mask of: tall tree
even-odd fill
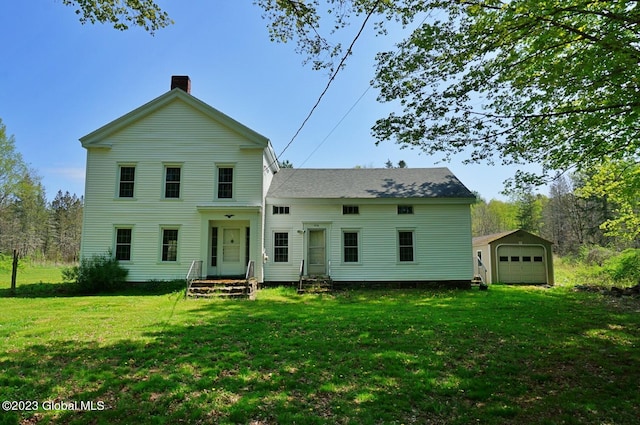
[[[537,174],[517,172],[517,180],[524,183],[541,183],[555,175],[555,171],[588,166],[599,163],[604,156],[635,161],[640,150],[640,101],[637,95],[640,90],[640,7],[637,1],[528,0],[445,1],[439,0],[332,0],[308,2],[289,0],[256,0],[264,10],[273,41],[298,41],[298,51],[307,55],[317,68],[332,66],[332,61],[341,51],[341,44],[331,41],[346,25],[372,12],[383,18],[377,25],[381,32],[388,30],[392,20],[417,28],[392,51],[379,53],[377,69],[373,84],[380,89],[379,101],[398,102],[403,109],[377,121],[372,130],[379,141],[396,140],[400,145],[417,147],[428,153],[448,156],[462,152],[468,154],[468,160],[509,163],[533,162],[542,165],[542,172]]]
[[[49,247],[50,257],[54,256],[66,262],[78,261],[82,226],[83,202],[83,198],[67,192],[58,191],[49,208],[50,213],[51,247]]]
[[[17,187],[15,194],[15,198],[9,210],[17,225],[11,233],[11,238],[14,242],[13,246],[18,249],[20,255],[24,256],[31,255],[42,256],[42,249],[47,223],[47,206],[45,192],[40,176],[34,170],[30,169],[23,176]]]
[[[487,202],[479,196],[476,203],[471,206],[472,224],[472,230],[473,236],[479,236],[509,231],[518,228],[517,216],[518,210],[516,204],[511,202],[506,202],[494,199]]]
[[[602,223],[600,227],[604,230],[606,235],[626,241],[636,246],[640,246],[640,164],[633,161],[607,161],[597,167],[580,192],[583,197],[594,197],[605,200],[611,205],[612,213]]]
[[[19,183],[27,171],[27,167],[23,160],[21,154],[15,149],[15,139],[13,135],[7,137],[6,127],[0,118],[0,211],[10,203]]]
[[[545,197],[534,194],[533,187],[529,186],[518,190],[515,199],[515,203],[517,210],[516,217],[518,228],[538,234],[540,234],[543,227],[542,216],[543,207],[546,201]]]

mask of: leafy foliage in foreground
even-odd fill
[[[123,31],[128,29],[131,25],[135,27],[140,27],[147,31],[153,35],[157,30],[168,26],[173,23],[166,12],[162,11],[158,5],[152,0],[62,0],[62,4],[76,8],[75,12],[79,17],[81,24],[92,23],[105,23],[112,24],[115,29]]]
[[[385,35],[400,24],[413,30],[390,51],[378,52],[376,74],[371,83],[380,90],[379,101],[400,104],[392,113],[376,122],[372,130],[378,141],[395,140],[403,147],[413,147],[446,157],[463,153],[472,162],[534,163],[542,166],[542,172],[536,175],[519,172],[518,181],[540,183],[555,175],[556,170],[584,169],[602,163],[605,158],[638,162],[640,106],[636,93],[640,90],[638,63],[640,56],[640,8],[636,2],[618,1],[587,2],[575,0],[540,1],[534,0],[445,1],[439,0],[331,0],[308,2],[255,0],[264,11],[272,40],[282,42],[297,41],[297,51],[317,68],[333,68],[346,47],[341,45],[350,24],[360,24],[371,12],[378,19],[376,30]]]
[[[64,270],[63,273],[64,280],[73,281],[77,284],[78,288],[81,293],[94,294],[105,292],[113,292],[124,288],[126,283],[126,278],[128,274],[128,270],[122,267],[112,254],[110,252],[103,254],[81,259],[79,266],[75,266]]]
[[[0,299],[0,334],[6,349],[0,356],[0,399],[104,401],[105,411],[59,411],[11,412],[0,420],[12,424],[20,420],[65,423],[234,423],[367,424],[392,423],[575,424],[594,423],[635,424],[640,412],[640,396],[637,391],[640,333],[640,308],[635,300],[616,300],[568,290],[494,286],[488,291],[362,291],[338,293],[334,296],[298,296],[293,289],[260,290],[257,301],[184,301],[181,294],[146,296],[85,297],[33,299]]]

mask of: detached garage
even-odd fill
[[[517,230],[495,234],[482,236],[473,238],[474,264],[474,272],[476,276],[480,276],[486,283],[512,283],[535,284],[546,284],[553,285],[554,281],[551,242],[547,240],[523,230]]]

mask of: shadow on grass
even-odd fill
[[[154,281],[135,283],[128,283],[124,289],[112,292],[104,292],[96,294],[83,292],[76,284],[71,282],[59,283],[43,283],[21,284],[17,286],[15,292],[11,292],[11,288],[4,288],[0,289],[0,298],[42,298],[65,297],[102,296],[140,296],[149,295],[151,296],[169,294],[176,292],[185,290],[185,284],[184,280],[177,280],[173,281]]]
[[[637,314],[614,311],[600,306],[593,297],[553,294],[540,291],[525,292],[506,288],[486,293],[410,291],[345,292],[333,296],[301,297],[281,291],[274,300],[227,302],[187,301],[174,321],[148,333],[148,341],[122,340],[114,344],[64,340],[32,345],[6,354],[0,362],[0,396],[4,400],[104,401],[105,411],[61,412],[39,412],[34,415],[65,423],[173,423],[177,422],[274,424],[395,423],[501,424],[514,423],[635,423],[640,413],[638,393],[640,322]],[[11,413],[4,422],[32,418],[32,413]]]

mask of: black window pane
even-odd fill
[[[345,205],[343,207],[343,214],[359,214],[359,206],[355,206]]]
[[[166,185],[165,196],[167,198],[179,198],[180,196],[180,184],[178,183],[169,183],[169,181]]]
[[[167,167],[166,172],[166,178],[167,182],[179,182],[180,180],[181,169],[176,167]]]
[[[400,247],[400,261],[413,261],[413,248],[411,247]]]
[[[358,251],[357,247],[345,247],[344,254],[344,261],[347,262],[358,262]]]
[[[413,240],[413,236],[412,232],[401,232],[399,233],[399,237],[400,245],[403,246],[412,245],[413,243],[412,238]]]
[[[128,197],[133,197],[134,185],[133,183],[123,182],[120,183],[119,193],[119,197],[125,198]]]
[[[212,228],[211,249],[211,266],[216,268],[217,264],[218,252],[217,246],[218,248],[218,230],[217,226]]]

